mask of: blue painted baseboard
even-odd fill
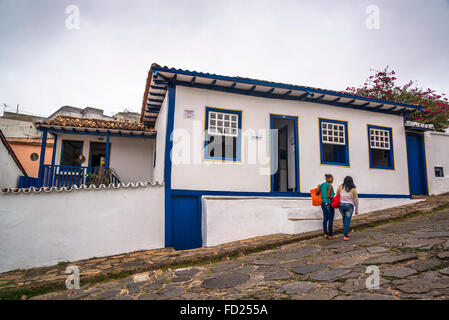
[[[209,195],[212,196],[240,196],[273,197],[310,197],[310,193],[294,192],[251,192],[229,191],[221,191],[199,190],[173,189],[171,191],[172,195],[197,196]],[[383,198],[387,199],[392,198],[410,198],[412,197],[408,194],[359,194],[359,198]]]

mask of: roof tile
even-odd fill
[[[139,122],[138,124],[134,123],[117,121],[94,119],[78,118],[63,116],[59,116],[54,119],[40,122],[36,123],[37,126],[42,125],[57,126],[79,128],[94,128],[103,129],[126,130],[134,131],[151,132],[155,132],[154,128],[149,128]]]

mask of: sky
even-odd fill
[[[61,106],[92,107],[103,109],[108,116],[126,109],[140,112],[148,70],[153,62],[166,66],[230,76],[239,76],[337,90],[362,85],[372,69],[382,69],[388,65],[396,72],[400,85],[415,79],[419,87],[433,89],[449,95],[449,0],[338,0],[295,1],[291,0],[206,0],[172,1],[138,0],[0,0],[0,115],[3,111],[3,103],[8,105],[7,111],[14,111],[19,103],[19,112],[48,116]],[[67,7],[79,9],[79,21],[71,10],[66,13]]]

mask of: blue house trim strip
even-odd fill
[[[249,89],[249,90],[219,86],[218,85],[211,87],[210,85],[204,84],[196,83],[192,85],[190,83],[181,81],[177,81],[176,84],[180,86],[193,87],[202,89],[213,90],[222,92],[238,94],[266,98],[286,100],[302,101],[314,103],[317,103],[339,107],[374,112],[380,113],[384,113],[396,115],[402,115],[402,113],[407,114],[411,112],[406,111],[402,112],[396,111],[388,111],[383,109],[379,109],[338,102],[334,100],[330,101],[319,99],[315,99],[307,97],[307,93],[301,96],[292,96],[279,94],[269,93],[260,92]]]
[[[55,134],[53,134],[54,138],[53,137],[54,141],[53,149],[52,158],[52,165],[56,164],[55,163],[56,150],[57,144],[57,137],[59,137]]]
[[[294,198],[296,197],[305,198],[303,197],[310,198],[310,193],[296,192],[251,192],[229,191],[198,190],[176,189],[171,189],[171,195],[182,196],[224,196],[247,197],[285,197]],[[409,199],[411,195],[407,194],[403,195],[404,194],[358,194],[359,198],[405,198]]]
[[[46,144],[47,137],[48,131],[49,130],[45,129],[43,130],[42,139],[41,150],[40,155],[39,170],[38,174],[39,180],[40,185],[42,185],[43,167],[45,158]],[[56,140],[55,143],[56,145]]]
[[[425,110],[419,106],[395,102],[371,98],[358,96],[326,90],[320,89],[287,84],[278,83],[266,81],[243,78],[230,77],[212,74],[175,69],[166,68],[153,66],[152,69],[156,72],[164,72],[168,73],[185,75],[189,76],[209,78],[215,80],[220,80],[241,83],[266,86],[287,89],[299,90],[307,92],[325,94],[329,95],[333,95],[339,97],[351,98],[355,99],[384,104],[388,104],[410,108],[411,108],[423,111]]]
[[[171,138],[174,126],[175,103],[176,95],[176,86],[173,84],[171,84],[168,89],[168,101],[167,120],[166,135],[165,148],[164,171],[165,197],[165,247],[169,247],[172,246],[172,204],[171,181],[171,176],[172,166],[171,157],[173,142]]]

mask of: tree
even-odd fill
[[[419,105],[427,112],[417,111],[410,115],[409,120],[427,124],[433,124],[436,130],[442,131],[449,126],[449,106],[448,99],[444,93],[437,94],[435,90],[418,88],[415,81],[410,81],[402,86],[396,84],[396,74],[394,70],[388,70],[388,66],[381,71],[371,69],[372,74],[367,79],[363,86],[359,87],[350,87],[346,88],[346,92],[351,94],[409,104]]]

